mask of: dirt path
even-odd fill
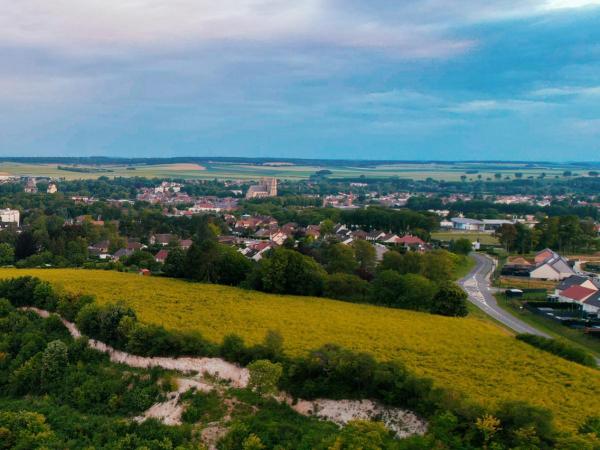
[[[218,358],[204,358],[184,357],[180,358],[162,357],[142,357],[117,350],[97,340],[89,339],[88,343],[90,347],[109,355],[112,362],[119,363],[138,368],[160,367],[164,369],[177,371],[188,374],[195,373],[196,377],[177,378],[178,390],[168,393],[166,401],[154,405],[134,420],[142,421],[148,418],[155,418],[169,425],[180,425],[184,406],[179,403],[180,395],[193,388],[207,393],[217,387],[210,378],[228,381],[232,387],[244,388],[248,385],[249,373],[247,369]],[[381,421],[401,439],[415,434],[422,435],[427,431],[427,422],[408,410],[384,406],[380,403],[370,400],[341,400],[321,399],[309,400],[295,399],[283,392],[276,397],[278,401],[286,403],[301,415],[314,416],[342,425],[356,419]],[[81,333],[73,323],[61,318],[62,322],[74,338],[81,338]],[[48,311],[32,307],[18,309],[32,311],[44,318],[51,316]]]

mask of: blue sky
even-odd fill
[[[85,0],[22,0],[5,4],[0,19],[0,155],[57,156],[241,156],[382,159],[419,159],[600,160],[600,0],[429,0],[419,1],[389,0],[219,0]]]

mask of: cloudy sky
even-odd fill
[[[121,156],[253,156],[379,159],[445,159],[600,160],[600,0],[218,0],[0,0],[0,155],[65,156],[96,155]]]

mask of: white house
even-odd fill
[[[6,208],[7,209],[0,209],[0,221],[2,224],[9,223],[14,223],[18,226],[19,226],[20,220],[20,214],[19,210]]]
[[[535,268],[530,271],[530,278],[552,280],[562,280],[576,274],[566,259],[550,249],[545,249],[537,254],[535,260],[537,264]]]

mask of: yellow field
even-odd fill
[[[336,343],[351,349],[370,352],[381,360],[400,358],[415,372],[431,377],[441,386],[458,390],[485,404],[490,404],[501,399],[527,400],[553,410],[560,426],[572,429],[587,416],[597,412],[593,402],[600,394],[600,371],[581,366],[540,351],[514,339],[504,330],[485,319],[475,318],[456,319],[413,312],[315,298],[271,295],[220,286],[190,283],[171,279],[146,277],[109,271],[92,271],[72,269],[0,269],[0,278],[30,274],[47,280],[68,291],[95,294],[101,303],[124,299],[135,309],[142,321],[161,324],[170,329],[199,330],[209,339],[219,342],[227,333],[238,333],[249,343],[260,342],[268,329],[279,330],[283,336],[286,349],[290,354],[297,355],[326,343]]]

